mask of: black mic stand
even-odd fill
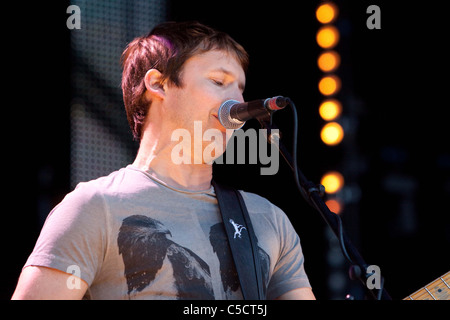
[[[267,129],[267,142],[276,144],[280,153],[293,171],[297,187],[300,191],[307,202],[320,213],[322,217],[335,234],[339,240],[342,252],[351,265],[349,274],[352,279],[356,278],[360,280],[363,285],[375,300],[391,300],[390,296],[384,288],[384,280],[381,275],[381,285],[379,289],[375,288],[371,290],[367,287],[367,280],[372,274],[367,273],[368,266],[360,254],[350,240],[344,231],[341,218],[330,210],[324,202],[322,198],[325,190],[324,186],[315,184],[307,179],[298,167],[296,155],[297,143],[297,115],[294,103],[289,98],[289,102],[294,114],[294,130],[293,157],[280,140],[279,131],[272,133],[274,129],[280,130],[272,122],[273,110],[266,115],[257,118],[263,129]]]

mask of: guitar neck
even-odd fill
[[[445,274],[407,297],[402,300],[450,300],[450,271]]]

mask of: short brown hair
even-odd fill
[[[130,42],[122,54],[121,60],[123,69],[122,82],[123,97],[128,121],[132,131],[134,139],[141,140],[142,130],[151,101],[146,101],[144,95],[146,88],[143,80],[147,70],[156,69],[162,73],[163,78],[178,87],[182,86],[180,75],[184,63],[193,55],[216,49],[228,51],[236,57],[246,73],[249,61],[246,50],[227,34],[213,29],[197,22],[165,22],[155,27],[148,35],[139,37]]]

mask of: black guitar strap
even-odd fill
[[[223,221],[238,275],[243,296],[245,300],[265,300],[265,289],[263,288],[262,273],[256,238],[246,206],[240,192],[230,187],[218,184],[213,181],[212,183],[214,187]]]

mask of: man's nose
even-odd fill
[[[241,90],[239,88],[234,90],[233,91],[230,96],[229,99],[232,99],[240,102],[244,102],[243,94]]]

